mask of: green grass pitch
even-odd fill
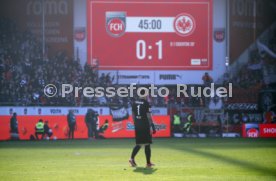
[[[145,168],[145,162],[144,149],[141,149],[137,156],[136,161],[139,167],[133,168],[129,166],[128,161],[134,143],[133,139],[84,140],[33,141],[20,141],[0,142],[0,180],[6,181],[19,180],[43,180],[47,181],[58,180],[74,180],[79,181],[94,180],[98,181],[103,180],[109,180],[113,181],[122,180],[189,180],[189,181],[198,180],[202,181],[209,180],[221,180],[225,181],[230,180],[236,181],[245,180],[251,181],[276,180],[276,139],[244,139],[240,138],[226,139],[154,139],[154,143],[152,146],[152,161],[157,165],[152,169]]]

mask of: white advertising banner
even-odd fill
[[[151,111],[152,115],[168,115],[167,112],[167,108],[165,107],[151,107]],[[129,115],[132,115],[132,111],[131,108],[128,108],[128,111]]]
[[[110,109],[107,107],[0,107],[0,115],[12,115],[13,113],[17,113],[17,115],[67,115],[70,109],[74,111],[75,115],[84,115],[86,114],[88,109],[92,109],[98,112],[99,115],[109,115],[110,113]]]
[[[184,72],[182,71],[158,71],[160,72],[155,72],[155,84],[160,85],[175,84],[179,84],[183,83],[184,76]]]
[[[75,115],[84,115],[86,114],[88,109],[92,109],[97,112],[98,112],[99,115],[110,115],[110,108],[108,107],[0,107],[0,115],[12,115],[13,113],[17,113],[17,115],[67,115],[70,109],[74,111]],[[153,115],[167,115],[167,108],[163,107],[153,107],[152,106],[151,111]],[[130,116],[132,114],[131,109],[132,108],[128,108],[128,112]]]
[[[115,71],[109,70],[111,71],[99,71],[99,76],[100,78],[103,74],[105,75],[109,75],[111,79],[113,84],[138,84],[136,85],[143,84],[153,84],[154,82],[154,71]]]

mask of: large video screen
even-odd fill
[[[187,1],[183,0],[171,1],[142,0],[132,1],[103,1],[87,0],[87,6],[88,58],[88,63],[91,64],[97,60],[100,70],[208,70],[212,69],[212,0],[203,0]]]

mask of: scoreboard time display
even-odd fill
[[[197,0],[189,1],[183,0],[167,1],[147,0],[125,1],[121,0],[119,1],[87,0],[87,41],[88,63],[92,63],[94,60],[98,60],[100,70],[208,70],[212,69],[212,0]]]

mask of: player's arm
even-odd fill
[[[148,111],[147,116],[148,120],[150,125],[151,125],[153,133],[154,135],[156,133],[156,129],[152,119],[151,113],[149,112]]]

